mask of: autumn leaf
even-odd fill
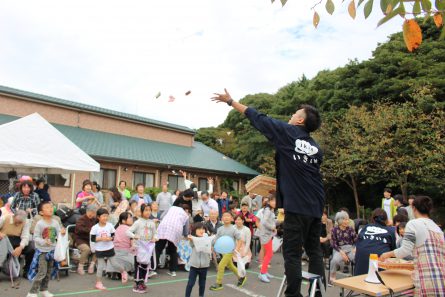
[[[422,42],[422,33],[420,27],[416,21],[417,20],[411,19],[410,20],[406,20],[403,25],[403,32],[404,40],[408,50],[409,51],[411,52],[419,47]]]
[[[438,29],[439,28],[443,25],[443,18],[441,14],[442,13],[436,12],[438,13],[435,13],[433,17],[435,25],[436,25]]]
[[[355,19],[356,15],[356,9],[354,0],[352,0],[349,5],[348,8],[349,15],[354,19]]]
[[[317,28],[320,21],[320,17],[318,13],[316,12],[314,12],[313,19],[313,24],[315,28]]]
[[[327,0],[326,5],[325,4],[326,10],[327,12],[332,15],[335,9],[335,6],[332,0]]]

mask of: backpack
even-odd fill
[[[55,214],[60,218],[62,222],[66,221],[73,213],[73,210],[70,208],[64,205],[63,205],[58,209],[57,209]]]

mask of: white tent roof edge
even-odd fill
[[[0,171],[5,171],[14,170],[29,173],[41,173],[54,174],[84,172],[96,172],[100,171],[100,164],[93,159],[47,121],[38,113],[32,114],[8,123],[0,125],[0,135],[5,141],[0,146]]]

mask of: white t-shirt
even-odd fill
[[[98,224],[94,225],[91,230],[89,235],[94,235],[96,236],[95,249],[97,251],[106,251],[110,250],[114,248],[114,244],[113,241],[97,241],[97,238],[106,237],[110,237],[115,233],[115,229],[112,224],[108,223],[103,227]]]
[[[388,219],[392,220],[391,211],[391,198],[387,199],[385,199],[384,202],[383,207],[384,205],[384,209],[387,214]]]

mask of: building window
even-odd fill
[[[46,181],[49,186],[58,187],[70,187],[70,174],[49,174],[47,175],[46,176]]]
[[[168,177],[168,186],[169,190],[173,190],[174,191],[178,189],[181,191],[185,190],[184,178],[182,176],[170,175]]]
[[[154,187],[154,179],[155,175],[153,173],[135,172],[134,171],[133,180],[133,187],[135,188],[137,184],[141,183],[144,184],[145,187]]]
[[[208,189],[208,182],[207,178],[199,178],[199,182],[198,189],[200,191],[207,191]]]
[[[233,190],[237,192],[239,192],[239,182],[237,181],[233,181],[232,186]]]
[[[116,170],[108,169],[101,169],[100,172],[91,172],[90,177],[91,181],[96,181],[102,188],[103,189],[109,189],[116,186]]]

